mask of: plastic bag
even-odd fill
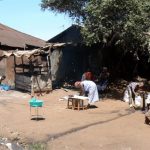
[[[142,101],[142,97],[140,96],[136,96],[135,99],[135,105],[137,106],[141,106]]]
[[[150,92],[147,96],[147,98],[145,100],[147,104],[150,104]]]
[[[124,94],[123,101],[128,102],[129,102],[129,95],[127,90],[125,90]]]

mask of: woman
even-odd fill
[[[88,102],[88,107],[91,103],[92,104],[97,101],[99,100],[98,92],[96,84],[92,81],[88,80],[85,80],[81,82],[79,81],[75,82],[75,86],[76,88],[80,88],[80,95],[88,96],[89,101]]]
[[[133,82],[129,83],[129,84],[126,89],[124,93],[123,101],[124,99],[124,101],[129,103],[130,107],[134,106],[135,104],[135,97],[138,95],[137,92],[139,89],[140,88],[144,86],[143,82],[138,82],[140,83],[136,82]]]

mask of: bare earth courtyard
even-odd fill
[[[23,143],[42,142],[47,144],[47,149],[50,150],[92,150],[90,149],[97,150],[145,150],[150,149],[150,133],[149,135],[150,126],[144,124],[144,115],[141,111],[137,111],[130,109],[128,105],[120,100],[112,99],[103,99],[96,103],[95,102],[95,107],[85,110],[76,110],[66,109],[67,101],[61,101],[59,100],[61,97],[77,93],[74,91],[68,90],[68,92],[62,89],[59,89],[39,98],[44,100],[43,115],[45,119],[37,121],[30,119],[30,112],[29,105],[30,95],[16,91],[12,91],[4,92],[0,93],[0,137],[6,137],[12,140],[18,140]]]

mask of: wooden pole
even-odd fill
[[[14,71],[16,75],[16,58],[14,54]]]
[[[22,67],[23,70],[23,74],[24,72],[24,65],[23,56],[21,56],[21,58],[23,69]]]

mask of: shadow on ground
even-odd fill
[[[60,133],[51,135],[48,135],[48,137],[46,141],[42,141],[45,142],[49,142],[49,141],[57,139],[66,135],[71,134],[77,132],[78,132],[87,128],[94,126],[99,125],[113,121],[132,114],[136,111],[134,111],[131,109],[126,109],[125,111],[127,112],[123,114],[119,113],[118,114],[117,116],[107,120],[101,121],[96,122],[92,123],[82,126],[70,129],[70,130]]]

